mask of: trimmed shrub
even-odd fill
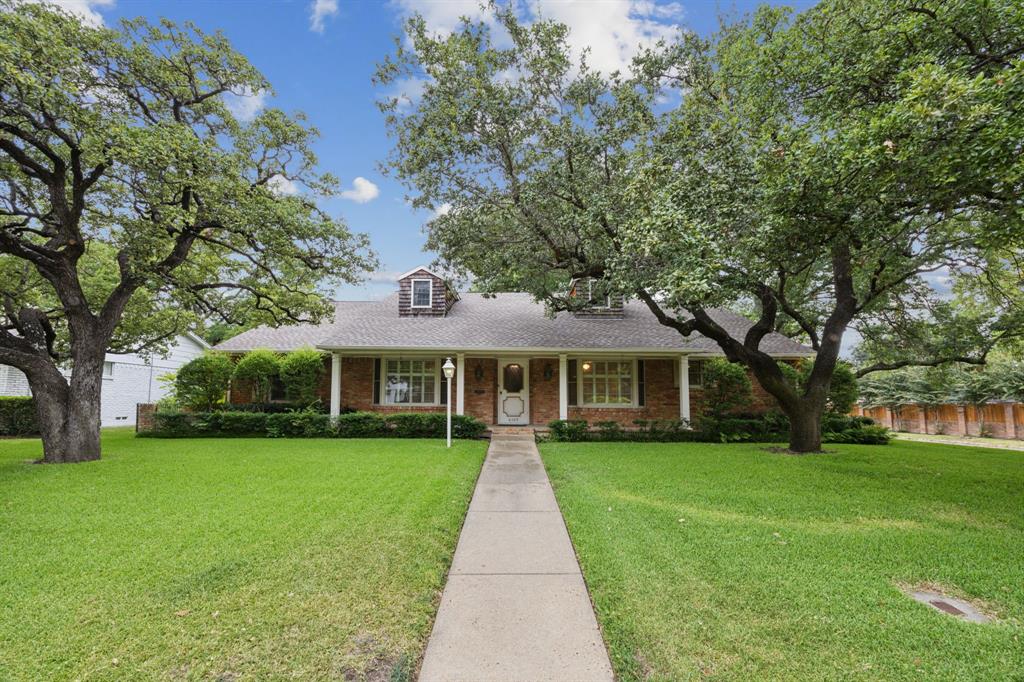
[[[26,436],[39,434],[36,412],[33,397],[0,397],[0,436]]]
[[[383,415],[370,412],[354,412],[340,415],[336,418],[336,427],[337,435],[344,438],[356,438],[379,437],[387,435],[388,425]]]
[[[266,435],[270,437],[329,437],[335,435],[329,416],[315,412],[292,412],[266,415]]]
[[[551,440],[558,442],[574,442],[583,441],[588,439],[588,422],[585,420],[554,420],[548,423]]]
[[[308,406],[318,401],[317,390],[324,371],[323,354],[311,347],[307,347],[285,354],[280,361],[279,373],[288,399],[303,406]]]
[[[719,417],[704,416],[695,423],[693,429],[686,429],[684,423],[678,420],[638,420],[633,423],[640,429],[626,431],[617,422],[597,422],[594,430],[589,429],[586,421],[579,420],[569,421],[557,420],[549,423],[548,440],[560,442],[599,441],[673,442],[745,442],[784,443],[788,441],[789,421],[782,413],[770,412],[762,415],[743,415]],[[828,443],[873,444],[887,444],[891,438],[888,430],[875,424],[871,418],[829,414],[822,419],[822,441]]]
[[[248,381],[252,387],[252,402],[269,402],[273,379],[278,376],[280,360],[278,354],[266,349],[257,349],[243,355],[238,361],[234,368],[233,378],[237,380]]]
[[[268,419],[271,415],[263,413],[233,412],[220,411],[209,416],[216,418],[216,423],[220,430],[213,435],[220,434],[230,436],[261,436],[265,433]]]
[[[272,414],[238,411],[220,411],[201,413],[166,411],[154,413],[154,430],[140,434],[158,437],[248,436],[253,437],[331,437],[354,438],[363,437],[444,438],[446,428],[446,414],[420,413],[385,415],[368,412],[356,412],[340,415],[334,422],[329,415],[311,410]],[[478,438],[486,429],[486,424],[472,417],[452,415],[452,434],[454,438]]]
[[[209,411],[224,400],[234,369],[231,359],[224,353],[208,352],[193,359],[181,367],[177,372],[174,379],[174,391],[177,402],[195,410]]]
[[[192,423],[193,414],[177,411],[166,411],[153,413],[153,430],[140,435],[151,435],[159,437],[189,437],[195,435]]]

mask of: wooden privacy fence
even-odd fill
[[[997,438],[1012,439],[1024,439],[1024,403],[1001,402],[989,404],[980,409],[973,406],[947,404],[930,407],[914,404],[902,405],[894,408],[880,407],[865,408],[858,405],[854,406],[851,414],[871,417],[880,424],[893,430],[912,433],[978,436],[982,434]]]

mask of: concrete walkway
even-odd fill
[[[461,534],[419,677],[421,682],[503,680],[526,682],[535,680],[594,681],[613,680],[610,664],[575,554],[531,432],[496,429]]]

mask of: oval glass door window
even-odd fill
[[[523,369],[521,365],[514,363],[505,365],[503,372],[503,388],[508,393],[518,393],[522,391],[524,383]]]

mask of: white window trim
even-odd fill
[[[582,366],[585,362],[622,362],[622,360],[601,358],[577,358],[577,403],[576,407],[585,408],[611,409],[613,408],[626,409],[639,407],[637,378],[638,374],[638,358],[632,358],[631,381],[631,401],[627,403],[587,403],[584,396],[583,384],[584,372]]]
[[[433,307],[433,280],[426,278],[411,279],[410,302],[410,307],[424,309],[429,309]],[[425,305],[417,305],[415,296],[416,284],[420,282],[427,283],[429,295],[428,303]]]
[[[440,400],[441,382],[443,378],[441,371],[441,365],[443,361],[433,357],[414,357],[392,356],[382,356],[381,361],[381,373],[378,400],[378,406],[399,407],[435,407],[441,405]],[[434,395],[433,402],[421,402],[415,403],[409,402],[395,403],[387,402],[386,395],[386,380],[388,373],[387,365],[389,361],[402,361],[400,360],[421,361],[433,360],[434,364]]]
[[[605,301],[604,305],[600,305],[594,302],[593,290],[594,280],[590,279],[588,282],[588,303],[592,309],[611,309],[611,295],[609,294],[605,296]]]
[[[694,367],[695,363],[702,363],[710,358],[704,357],[693,357],[691,356],[689,360],[689,367],[688,374],[689,380],[688,384],[690,388],[703,389],[702,382],[696,384],[693,379],[695,375]],[[681,380],[682,364],[679,358],[674,360],[674,369],[673,388],[679,388]],[[703,379],[703,369],[700,374]]]

